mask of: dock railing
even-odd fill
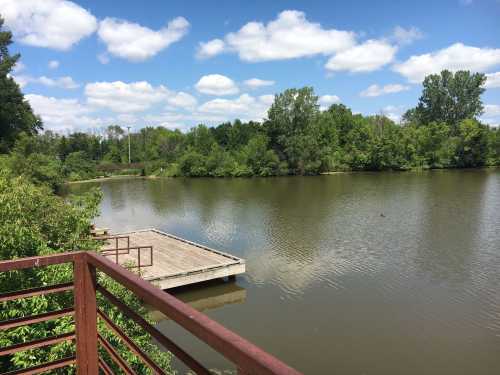
[[[196,374],[210,374],[210,371],[183,349],[145,320],[109,291],[97,282],[96,272],[102,272],[129,290],[146,303],[160,311],[194,336],[201,340],[231,361],[242,375],[285,375],[299,375],[300,373],[233,332],[169,294],[157,288],[133,273],[103,256],[93,252],[72,252],[66,253],[4,261],[0,261],[0,272],[5,272],[68,263],[73,263],[73,281],[68,283],[44,286],[0,294],[0,303],[2,302],[73,290],[74,307],[32,316],[26,311],[23,317],[0,322],[0,330],[48,321],[64,316],[74,316],[74,331],[54,336],[0,348],[0,356],[70,341],[75,343],[75,355],[14,372],[10,374],[36,374],[75,364],[79,375],[112,374],[111,366],[99,356],[99,347],[106,351],[115,364],[126,374],[136,374],[127,362],[98,330],[98,319],[102,321],[154,374],[166,374],[163,370],[122,331],[97,305],[96,294],[100,293],[103,297],[153,337],[157,342],[180,360]]]
[[[101,249],[100,252],[103,255],[107,257],[113,257],[116,264],[120,264],[119,259],[120,261],[119,255],[129,255],[131,250],[137,251],[137,260],[136,264],[121,264],[130,269],[137,268],[140,273],[141,268],[153,266],[153,247],[148,245],[146,246],[130,246],[130,236],[126,235],[105,235],[103,236],[94,236],[91,240],[100,241],[110,241],[114,242],[115,246]],[[149,250],[149,263],[141,264],[141,255],[142,250]],[[120,240],[126,240],[126,246],[120,246]],[[142,259],[144,259],[143,255]]]

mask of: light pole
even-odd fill
[[[128,162],[130,166],[131,162],[131,152],[130,135],[130,128],[132,127],[128,126],[127,125],[128,133]]]

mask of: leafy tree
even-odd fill
[[[315,169],[318,162],[314,150],[317,146],[317,138],[318,134],[312,126],[319,112],[318,98],[311,87],[305,87],[301,89],[289,89],[276,96],[274,102],[268,112],[268,120],[265,124],[265,129],[272,146],[280,156],[287,161],[294,172],[300,174],[305,174]]]
[[[12,42],[12,36],[11,32],[2,30],[4,21],[0,16],[0,152],[9,150],[18,134],[24,132],[31,134],[35,134],[42,129],[42,123],[39,117],[35,116],[30,105],[25,99],[19,87],[10,74],[14,66],[21,56],[19,54],[13,55],[9,54],[8,47]]]
[[[484,85],[486,81],[486,76],[481,73],[474,73],[472,74],[468,71],[458,71],[454,73],[444,69],[440,74],[433,74],[426,77],[423,82],[423,93],[416,108],[406,113],[405,118],[408,120],[415,120],[420,124],[427,124],[431,122],[444,122],[451,126],[455,134],[458,129],[458,124],[462,121],[469,118],[476,118],[482,114],[483,110],[482,102],[480,97],[484,91]]]
[[[65,176],[67,176],[70,181],[77,181],[77,180],[93,178],[96,174],[96,169],[95,164],[87,155],[84,151],[77,151],[69,154],[66,158],[63,165],[63,172]]]
[[[465,119],[459,125],[459,142],[457,152],[457,167],[479,167],[485,165],[487,156],[487,146],[488,142],[487,131],[487,127],[472,119]]]

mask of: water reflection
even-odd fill
[[[217,279],[198,284],[175,288],[168,290],[168,292],[188,304],[195,309],[199,311],[204,312],[219,308],[227,305],[244,303],[246,299],[246,289],[240,286],[236,282]],[[169,319],[158,311],[152,309],[151,314],[152,319],[158,323]]]

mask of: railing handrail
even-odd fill
[[[181,301],[151,284],[125,268],[94,252],[80,251],[4,261],[0,261],[0,272],[53,265],[71,262],[75,264],[84,265],[90,269],[95,269],[101,271],[131,291],[138,297],[170,318],[182,327],[220,353],[236,365],[239,371],[243,374],[300,375],[300,373],[245,339]],[[86,309],[90,306],[78,306],[75,298],[75,311],[80,322],[86,326],[90,323],[82,319],[82,309]],[[95,294],[99,287],[95,284],[91,293]],[[91,274],[84,280],[91,282]],[[97,314],[97,306],[95,310],[91,314]]]

